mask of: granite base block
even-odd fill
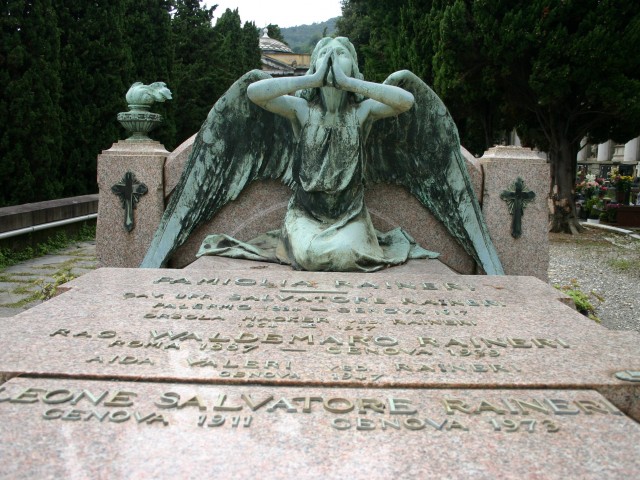
[[[280,478],[525,478],[566,479],[634,478],[640,468],[640,426],[626,417],[597,392],[557,390],[451,390],[351,389],[308,387],[234,386],[19,378],[0,387],[0,449],[3,459],[2,477],[15,479],[40,478]]]

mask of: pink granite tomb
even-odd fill
[[[210,476],[288,478],[366,477],[527,478],[631,478],[640,466],[640,345],[638,333],[608,331],[570,309],[563,294],[534,277],[464,276],[414,263],[372,274],[291,272],[284,266],[244,261],[223,269],[228,259],[204,259],[183,270],[101,268],[69,283],[67,292],[16,317],[3,326],[0,354],[0,375],[11,380],[0,386],[0,452],[12,461],[2,462],[7,478],[165,478]]]

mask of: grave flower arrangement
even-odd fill
[[[586,212],[587,217],[591,219],[599,219],[601,214],[604,209],[604,204],[602,200],[597,196],[593,196],[587,200],[584,204],[584,208]]]
[[[618,168],[614,166],[611,170],[609,174],[610,183],[615,187],[616,191],[616,195],[618,202],[625,204],[629,204],[628,198],[630,195],[631,188],[633,181],[633,177],[629,175],[621,175]]]
[[[587,200],[593,197],[597,197],[602,196],[607,192],[607,188],[604,184],[604,178],[597,178],[592,174],[588,174],[583,181],[579,182],[575,187],[576,194],[580,194],[584,196]]]

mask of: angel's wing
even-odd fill
[[[141,266],[147,268],[157,268],[165,265],[170,256],[199,224],[208,220],[224,205],[235,198],[252,180],[283,177],[283,182],[292,184],[291,169],[293,134],[289,121],[253,104],[246,95],[248,85],[256,81],[272,77],[258,70],[253,70],[242,77],[216,102],[194,141],[193,148],[184,171],[167,207]]]
[[[500,275],[504,273],[496,251],[491,240],[477,199],[473,191],[461,151],[457,128],[442,101],[422,80],[409,71],[401,71],[390,75],[384,83],[401,87],[414,95],[415,103],[411,110],[401,115],[380,120],[369,126],[365,174],[368,181],[394,183],[403,185],[426,206],[488,274]]]

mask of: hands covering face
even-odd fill
[[[328,46],[320,52],[317,62],[317,66],[316,75],[318,80],[322,79],[320,86],[332,86],[338,89],[342,89],[345,85],[351,73],[353,65],[351,57],[347,51],[341,46],[336,47]]]

